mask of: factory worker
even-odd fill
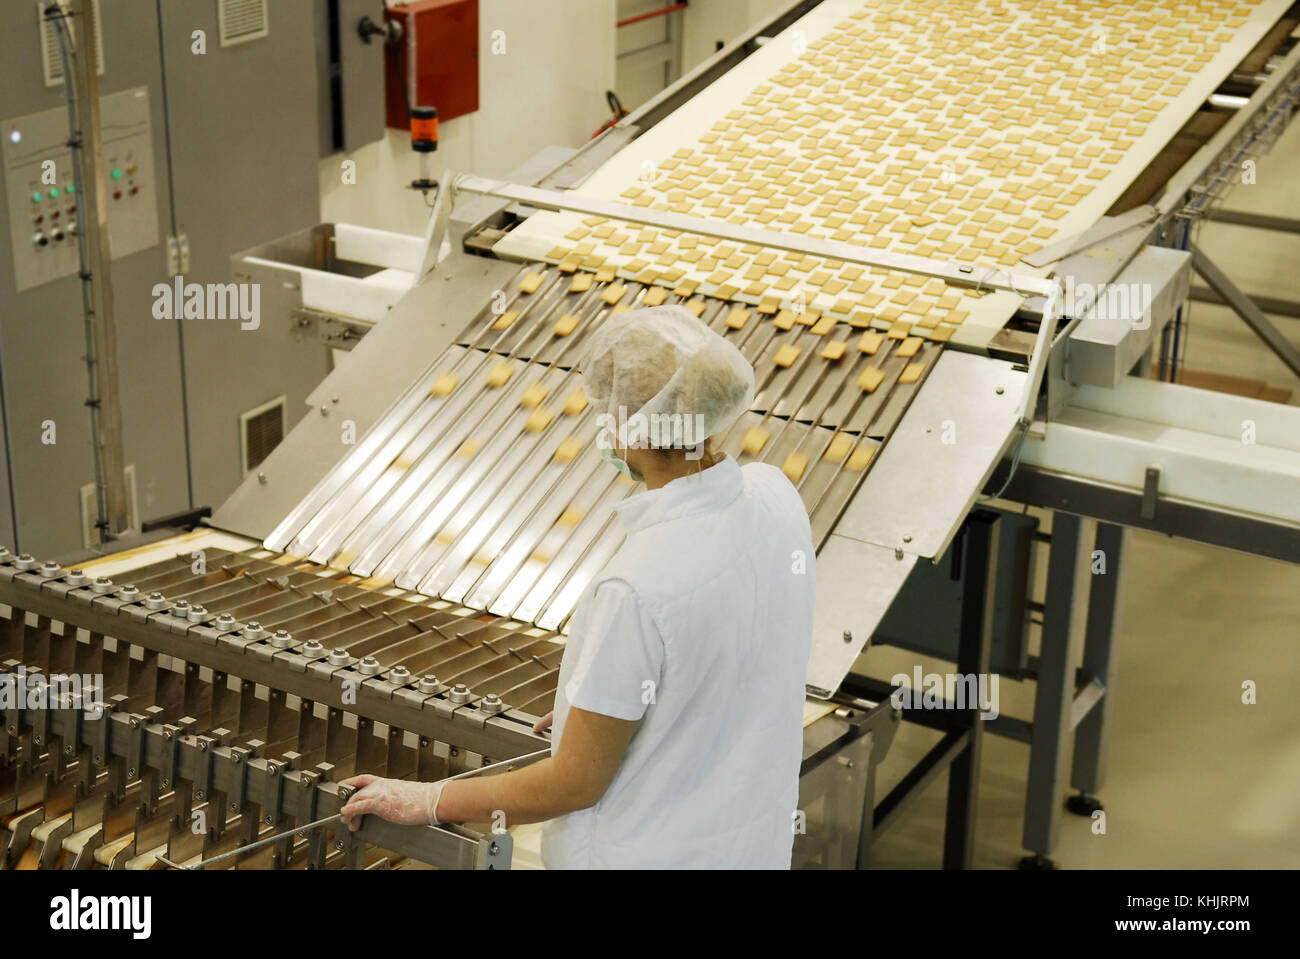
[[[574,612],[560,670],[553,713],[537,726],[553,725],[551,756],[505,774],[426,784],[359,776],[346,783],[362,787],[344,807],[345,820],[354,830],[365,813],[407,824],[505,821],[506,825],[543,821],[542,859],[550,868],[789,868],[797,803],[805,674],[810,649],[814,592],[813,547],[807,513],[798,493],[780,470],[764,464],[739,465],[704,440],[728,430],[753,401],[753,370],[737,349],[681,306],[661,306],[612,315],[592,335],[582,367],[584,387],[597,415],[603,457],[644,487],[613,507],[626,538],[609,565],[596,575]]]

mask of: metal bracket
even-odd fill
[[[1142,497],[1139,515],[1144,520],[1154,520],[1156,513],[1156,508],[1161,470],[1159,466],[1150,466],[1146,468],[1143,487]]]
[[[323,343],[337,349],[352,349],[372,328],[370,324],[302,307],[292,309],[290,315],[295,332],[307,332]]]

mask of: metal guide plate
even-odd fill
[[[929,559],[941,555],[1012,440],[1017,422],[1017,409],[1027,374],[1006,362],[949,350],[941,355],[920,392],[899,423],[861,489],[845,513],[836,531],[854,539]]]
[[[813,639],[806,684],[808,694],[824,700],[834,693],[886,613],[917,561],[916,555],[904,553],[899,559],[893,550],[872,545],[836,532],[831,535],[819,553],[816,566],[817,586]]]

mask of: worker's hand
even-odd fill
[[[340,784],[357,790],[342,808],[342,821],[352,832],[360,828],[362,816],[372,814],[391,822],[404,825],[437,825],[437,804],[442,792],[443,782],[425,783],[383,778],[364,774],[346,780]]]
[[[534,732],[539,733],[544,732],[550,729],[553,723],[554,712],[552,710],[536,722],[532,728]]]

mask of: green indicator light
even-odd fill
[[[119,168],[114,168],[111,175],[114,180],[120,179],[122,175],[122,170]]]
[[[52,187],[49,191],[49,196],[52,200],[59,196],[59,189],[56,187]]]
[[[66,188],[66,193],[71,194],[75,193],[75,183],[69,183]]]
[[[33,203],[40,203],[44,195],[40,192],[33,193],[32,199]]]

